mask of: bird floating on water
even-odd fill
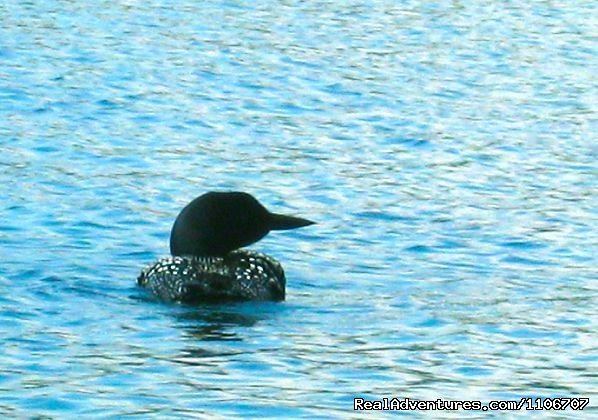
[[[170,241],[171,256],[160,260],[142,271],[137,280],[139,285],[148,289],[162,300],[189,303],[260,300],[281,301],[285,299],[286,278],[281,264],[273,258],[264,254],[242,248],[258,241],[273,230],[285,230],[298,228],[314,224],[311,220],[298,217],[271,213],[251,195],[243,192],[209,192],[194,199],[182,210],[176,219],[171,232]]]

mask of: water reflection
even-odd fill
[[[1,199],[0,330],[0,413],[8,417],[118,417],[131,413],[169,417],[350,417],[353,396],[429,398],[519,398],[525,395],[557,396],[587,395],[595,399],[597,331],[595,172],[595,61],[591,2],[400,2],[376,1],[366,6],[341,2],[194,2],[105,2],[99,7],[42,1],[3,3],[0,56],[0,194]],[[134,286],[139,269],[168,251],[168,232],[177,213],[191,198],[211,189],[246,190],[280,210],[308,209],[320,228],[297,241],[283,234],[265,238],[257,248],[281,260],[288,275],[287,301],[280,304],[209,305],[194,307],[164,304],[143,296]],[[594,406],[582,414],[596,417]]]
[[[218,304],[208,304],[193,306],[187,306],[173,314],[176,324],[183,334],[184,345],[175,359],[177,362],[190,365],[206,365],[205,358],[212,359],[212,365],[217,360],[225,360],[229,357],[246,353],[251,347],[252,338],[246,333],[260,327],[260,323],[273,323],[284,308],[277,308],[280,304],[248,302],[222,305]]]
[[[264,318],[259,316],[248,314],[242,304],[235,304],[233,305],[204,305],[187,309],[184,312],[176,314],[177,323],[191,338],[203,341],[221,340],[241,340],[232,330],[236,327],[252,327]]]

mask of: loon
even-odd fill
[[[241,301],[257,300],[264,301],[281,301],[285,299],[286,278],[281,264],[273,258],[264,254],[242,248],[260,240],[272,230],[294,229],[314,224],[314,222],[303,218],[272,213],[251,195],[243,192],[208,192],[194,199],[178,215],[172,228],[170,239],[170,257],[164,258],[143,270],[137,280],[137,284],[148,289],[161,300],[186,303]]]

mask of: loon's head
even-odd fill
[[[261,239],[272,230],[280,230],[293,229],[314,224],[314,222],[302,218],[271,213],[252,196],[242,192],[209,192],[196,198],[184,208],[178,216],[172,228],[170,240],[170,253],[175,256],[187,255],[200,256],[224,256],[231,251],[251,244]]]

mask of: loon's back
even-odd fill
[[[162,300],[187,303],[239,301],[259,300],[264,301],[281,301],[285,299],[285,289],[286,281],[283,268],[276,260],[268,256],[257,252],[246,250],[236,250],[223,257],[174,256],[163,259],[143,270],[138,279],[138,284],[148,289]]]

